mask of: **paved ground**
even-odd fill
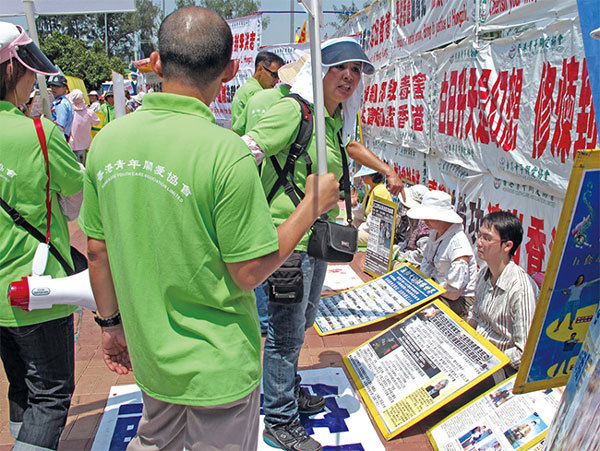
[[[91,311],[84,311],[79,338],[75,351],[75,364],[76,386],[66,427],[61,438],[59,450],[73,450],[82,451],[90,449],[102,416],[109,390],[112,385],[124,385],[133,383],[133,375],[119,376],[109,371],[101,360],[99,332],[99,328],[93,321]],[[328,367],[344,367],[341,357],[396,321],[389,320],[356,331],[321,337],[312,329],[308,332],[300,357],[300,370]],[[442,415],[433,415],[390,441],[384,439],[379,435],[387,450],[433,450],[425,434],[427,429],[442,419]],[[12,447],[13,439],[9,436],[8,423],[7,382],[3,369],[0,372],[0,451],[9,451]],[[85,238],[74,222],[70,224],[72,243],[81,250],[85,250]],[[359,255],[352,264],[358,274],[367,278],[360,270],[364,256]]]

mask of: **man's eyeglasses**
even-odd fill
[[[265,66],[263,65],[261,66],[270,74],[273,79],[279,79],[277,71],[272,71]]]

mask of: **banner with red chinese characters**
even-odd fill
[[[302,43],[295,43],[277,44],[260,47],[260,51],[267,51],[272,52],[278,55],[287,63],[295,61],[305,54],[310,52],[310,42],[304,42]]]
[[[362,32],[363,40],[361,43],[365,52],[374,66],[378,68],[384,67],[392,62],[391,38],[393,33],[392,14],[390,0],[380,0],[375,2],[363,12],[359,13],[366,15],[366,28]]]
[[[421,152],[429,153],[430,141],[429,135],[430,123],[430,87],[434,70],[434,60],[429,54],[424,55],[398,62],[391,66],[379,70],[372,76],[364,91],[361,119],[363,129],[367,134],[397,145],[410,147]]]
[[[546,21],[558,18],[576,17],[577,13],[577,7],[576,0],[478,0],[479,4],[479,19],[480,29],[485,30],[496,29],[499,27],[509,27],[529,24],[533,22],[542,21]]]
[[[475,0],[391,0],[393,31],[391,38],[392,56],[396,58],[403,58],[417,53],[431,50],[474,34],[476,18]],[[387,15],[384,24],[387,25]],[[378,30],[376,22],[374,26]]]
[[[367,137],[364,143],[370,149],[380,158],[393,168],[398,175],[410,185],[417,184],[427,184],[425,160],[425,154],[408,147],[403,147],[392,144],[373,138]]]
[[[246,80],[254,74],[254,60],[259,51],[262,34],[262,14],[256,14],[236,19],[227,20],[233,35],[233,40],[232,59],[237,59],[239,62],[239,69],[236,75],[231,81],[226,84],[222,85],[220,93],[210,106],[218,124],[226,128],[230,128],[231,116],[231,102],[236,90],[247,81]]]
[[[566,189],[576,150],[596,147],[597,134],[586,63],[578,21],[568,19],[553,23],[541,30],[534,29],[518,36],[495,40],[478,48],[470,41],[435,52],[438,64],[433,86],[432,147],[443,154],[443,159],[473,170],[489,171],[502,177],[537,186],[557,196],[563,196]]]

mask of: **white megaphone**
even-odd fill
[[[32,268],[32,276],[24,277],[19,281],[9,283],[8,295],[11,306],[20,307],[27,311],[50,308],[56,304],[65,304],[81,306],[94,311],[97,309],[93,295],[89,278],[89,269],[68,277],[54,279],[50,276],[43,275],[48,257],[48,244],[40,243],[36,252]]]

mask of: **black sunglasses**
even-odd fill
[[[261,66],[275,79],[279,79],[278,72],[276,71],[272,71],[265,66],[263,65]]]

